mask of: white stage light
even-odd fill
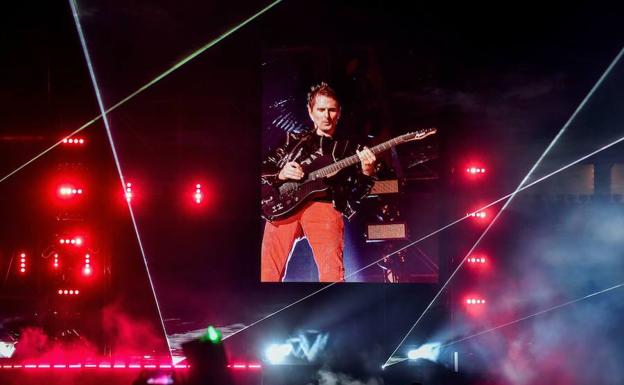
[[[436,362],[440,352],[440,343],[429,343],[420,346],[416,349],[411,349],[413,350],[408,351],[408,357],[410,360],[425,359]]]
[[[0,341],[0,358],[11,358],[15,351],[15,342],[10,342]]]
[[[266,350],[266,355],[269,361],[273,364],[278,364],[284,361],[285,358],[291,353],[293,348],[291,344],[271,344]]]

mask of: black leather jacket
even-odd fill
[[[277,186],[285,182],[278,179],[278,174],[286,163],[293,161],[299,163],[306,173],[316,170],[319,162],[332,163],[354,154],[360,146],[336,135],[332,138],[320,136],[313,131],[295,134],[289,133],[284,144],[272,151],[262,163],[261,168],[261,183]],[[362,173],[361,165],[357,164],[343,169],[337,174],[327,179],[330,188],[328,196],[319,198],[317,200],[332,201],[335,208],[349,219],[353,216],[362,199],[369,193],[375,178],[367,176]]]

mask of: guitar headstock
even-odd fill
[[[436,133],[437,132],[437,128],[433,127],[432,128],[428,128],[404,134],[398,137],[397,138],[398,141],[402,142],[406,142],[416,140],[421,140],[427,137]]]

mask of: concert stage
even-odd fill
[[[432,385],[624,384],[624,300],[624,129],[624,9],[614,4],[505,4],[506,8],[476,3],[298,0],[195,1],[130,1],[69,0],[65,2],[13,2],[5,8],[0,95],[0,384]]]

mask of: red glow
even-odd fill
[[[70,296],[77,295],[80,293],[78,289],[60,289],[56,292],[60,295],[68,295]]]

